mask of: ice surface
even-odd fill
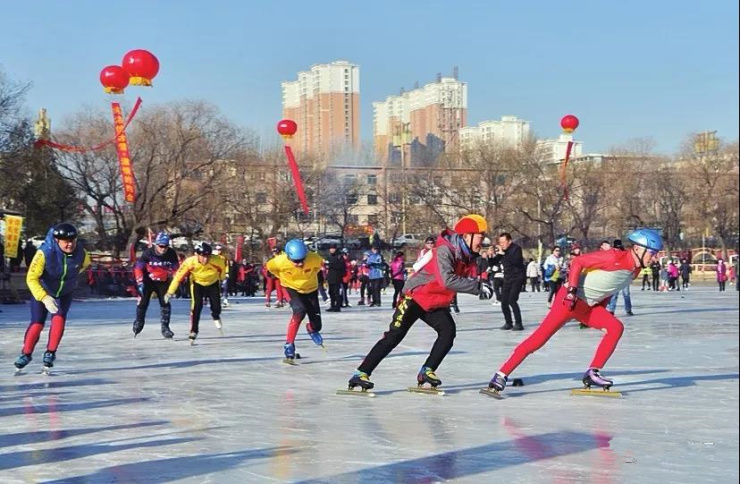
[[[604,373],[624,395],[623,399],[572,396],[602,334],[571,322],[512,376],[524,379],[524,387],[508,387],[501,402],[478,393],[501,363],[546,313],[545,294],[522,294],[526,332],[500,331],[501,309],[471,296],[460,296],[457,343],[438,371],[446,396],[414,394],[407,392],[435,337],[434,331],[419,321],[402,344],[372,374],[378,396],[374,399],[334,395],[391,321],[391,309],[356,307],[323,316],[327,353],[312,343],[302,328],[297,343],[301,366],[291,367],[280,362],[290,309],[266,309],[261,298],[233,300],[222,316],[225,334],[220,336],[205,308],[199,340],[192,348],[187,341],[188,301],[173,302],[174,342],[160,338],[157,301],[151,304],[146,328],[135,341],[130,330],[136,307],[131,299],[75,302],[52,377],[38,374],[48,333],[46,329],[25,375],[14,377],[12,363],[18,355],[29,315],[28,305],[0,307],[0,438],[0,482],[129,483],[199,482],[404,483],[458,482],[557,483],[585,482],[738,483],[738,295],[733,288],[722,294],[707,286],[680,293],[632,292],[636,316],[622,318],[628,329]]]

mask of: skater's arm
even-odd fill
[[[134,273],[135,279],[137,283],[143,283],[144,275],[144,271],[146,266],[149,261],[148,252],[145,250],[141,255],[137,261],[134,267]]]
[[[45,262],[45,258],[44,253],[39,249],[33,257],[30,267],[28,269],[26,280],[29,289],[36,300],[40,301],[48,294],[41,284],[40,280],[44,270]]]
[[[80,268],[78,273],[82,273],[83,272],[91,265],[91,261],[90,254],[86,251],[84,251],[84,257],[82,266]]]
[[[178,287],[181,282],[192,270],[195,260],[194,256],[185,260],[176,273],[168,289],[168,293],[173,294],[176,292]]]
[[[414,272],[419,272],[432,258],[433,254],[431,250],[429,250],[413,264],[412,268]]]
[[[453,291],[477,295],[479,292],[479,285],[477,280],[458,276],[455,272],[455,259],[452,250],[446,246],[442,246],[436,249],[437,255],[438,272],[442,283],[446,289]]]

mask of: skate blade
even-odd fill
[[[442,390],[439,390],[435,388],[420,387],[408,387],[408,391],[413,393],[417,393],[433,395],[438,395],[442,396],[446,393]]]
[[[25,373],[24,369],[15,369],[14,371],[14,375],[12,376],[21,376],[25,374]]]
[[[483,394],[498,400],[503,400],[504,398],[499,391],[487,388],[481,388],[479,394]]]
[[[52,375],[52,371],[51,368],[44,367],[41,371],[41,374],[45,376],[50,376]]]
[[[189,342],[190,342],[190,346],[194,346],[195,342],[195,339],[190,339]]]
[[[361,396],[366,397],[373,398],[377,395],[374,392],[366,390],[337,390],[336,393],[338,395],[348,395]]]
[[[623,396],[621,392],[606,390],[600,388],[598,389],[583,388],[579,389],[571,389],[571,395],[579,395],[594,396],[605,397],[622,398]]]
[[[293,366],[298,366],[299,364],[292,359],[288,358],[285,358],[281,361],[284,363]]]

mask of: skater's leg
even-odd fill
[[[598,305],[591,308],[588,314],[583,318],[578,319],[591,328],[600,329],[605,333],[597,349],[594,357],[591,363],[591,368],[602,369],[613,353],[623,333],[624,327],[622,323],[610,313],[602,305]]]
[[[443,309],[436,310],[422,314],[420,318],[437,332],[437,337],[432,348],[429,356],[424,364],[424,366],[435,371],[452,348],[456,334],[456,326],[452,317],[448,311]]]
[[[31,355],[34,350],[36,345],[40,339],[40,335],[44,327],[48,312],[43,303],[32,298],[30,303],[31,309],[31,321],[24,335],[24,343],[22,349],[22,354]]]
[[[301,298],[304,306],[309,323],[307,325],[307,329],[309,333],[320,332],[323,327],[318,296],[318,291],[307,294],[302,294],[296,293],[297,297]],[[291,301],[295,296],[291,295]]]
[[[65,328],[67,315],[72,302],[72,295],[70,294],[59,298],[59,311],[51,317],[51,322],[47,350],[53,353],[57,350],[63,336]]]
[[[306,316],[307,312],[304,299],[298,296],[298,293],[292,289],[287,288],[287,292],[292,292],[295,294],[291,294],[290,304],[292,311],[292,315],[289,321],[286,334],[286,342],[293,344],[295,341],[296,335],[301,323]]]
[[[561,288],[555,298],[552,308],[548,313],[538,328],[517,346],[509,358],[500,368],[500,372],[508,376],[532,353],[541,348],[565,323],[571,319],[578,318],[581,310],[578,306],[588,307],[585,302],[579,301],[574,311],[570,311],[563,304],[563,299],[568,292]]]
[[[217,281],[211,285],[206,287],[206,293],[210,303],[211,313],[213,320],[220,320],[221,308],[221,283]]]
[[[420,306],[409,297],[404,297],[398,304],[388,331],[385,332],[383,336],[374,346],[357,369],[369,376],[377,366],[404,338],[411,327],[424,311]]]
[[[274,279],[270,277],[266,277],[265,280],[266,285],[265,290],[265,301],[268,306],[269,306],[271,300],[271,296],[274,286]]]
[[[190,329],[190,333],[195,333],[196,335],[199,331],[199,321],[203,307],[204,287],[191,281],[191,308]]]

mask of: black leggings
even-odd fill
[[[211,310],[211,314],[214,320],[220,319],[221,307],[220,286],[220,282],[218,281],[208,286],[203,286],[197,283],[191,283],[191,316],[190,333],[199,333],[199,323],[201,314],[203,307],[203,301],[204,297],[208,298]]]
[[[161,324],[169,326],[170,321],[171,307],[170,303],[165,304],[163,299],[169,287],[169,283],[165,281],[158,281],[144,280],[144,292],[137,306],[136,315],[136,320],[143,327],[144,325],[146,314],[152,294],[156,293],[161,309]]]
[[[404,338],[409,330],[419,318],[437,332],[437,338],[434,343],[429,356],[423,365],[435,371],[439,366],[452,347],[456,334],[456,325],[447,307],[432,310],[427,312],[410,297],[406,295],[399,303],[394,313],[393,319],[388,330],[374,346],[357,369],[370,375],[379,364]]]
[[[557,279],[559,280],[549,282],[550,286],[550,288],[548,298],[548,303],[551,303],[555,295],[561,287],[563,284],[563,280],[561,279]]]

